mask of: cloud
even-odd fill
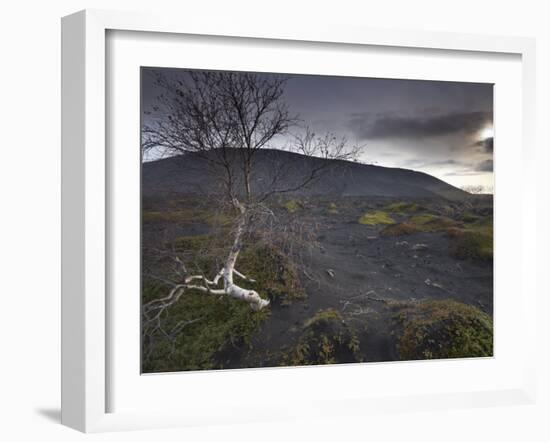
[[[493,137],[491,137],[478,141],[474,143],[474,146],[478,147],[482,147],[487,153],[493,153],[494,147],[494,141]]]
[[[480,172],[479,171],[469,170],[461,170],[457,171],[454,171],[445,173],[444,176],[464,177],[465,176],[479,176]]]
[[[492,172],[493,170],[493,160],[489,159],[481,162],[477,164],[476,170],[478,171],[487,172]]]
[[[491,112],[477,111],[471,112],[455,112],[437,115],[415,117],[392,114],[373,116],[366,113],[352,115],[349,124],[350,128],[359,139],[406,138],[416,138],[451,135],[461,133],[472,135],[491,122],[492,116]]]

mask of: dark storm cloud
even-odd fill
[[[492,137],[481,140],[478,141],[473,145],[477,147],[481,147],[488,153],[493,153],[494,147],[494,141],[493,137]]]
[[[407,138],[418,138],[451,135],[461,133],[468,135],[474,134],[493,120],[491,112],[481,111],[473,111],[471,112],[453,112],[439,115],[423,116],[380,115],[373,117],[366,114],[354,114],[350,120],[349,125],[354,134],[360,139]]]
[[[490,184],[490,173],[483,171],[491,167],[486,161],[493,157],[493,140],[483,136],[481,129],[492,127],[493,103],[493,84],[479,83],[310,75],[289,74],[289,79],[285,86],[283,99],[292,113],[319,135],[329,132],[338,137],[345,137],[352,144],[366,146],[360,157],[361,161],[371,164],[420,170],[443,179],[450,177],[449,182],[458,186],[465,184]],[[154,110],[159,104],[158,96],[166,92],[156,84],[156,71],[183,80],[189,77],[189,69],[142,68],[142,87],[141,91],[142,121],[144,125],[152,124],[164,116]],[[271,147],[281,148],[293,142],[293,136],[287,135],[276,140]],[[257,73],[261,77],[267,78],[281,74]],[[156,158],[153,151],[149,159]]]
[[[476,168],[477,171],[486,172],[492,172],[493,170],[493,160],[485,160],[478,164]]]

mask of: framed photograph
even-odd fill
[[[310,26],[299,28],[195,20],[184,24],[170,17],[103,11],[85,11],[63,18],[62,352],[62,423],[85,432],[346,415],[365,415],[371,412],[529,403],[534,400],[535,241],[531,138],[534,107],[534,41],[518,38]]]

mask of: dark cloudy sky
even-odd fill
[[[350,143],[365,145],[361,160],[367,163],[392,167],[399,167],[423,171],[457,186],[472,185],[482,185],[492,189],[493,183],[493,84],[475,83],[336,77],[305,75],[291,75],[285,90],[285,99],[292,113],[296,114],[317,133],[330,132],[347,137]],[[142,71],[142,108],[145,112],[152,107],[159,92],[154,85],[154,76],[149,68]],[[185,70],[170,70],[170,75],[181,75],[185,78]],[[282,144],[286,141],[281,139],[276,142]],[[144,115],[145,124],[149,115]]]

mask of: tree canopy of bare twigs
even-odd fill
[[[324,159],[351,160],[359,154],[359,147],[349,147],[345,139],[339,139],[332,134],[318,135],[302,125],[298,115],[293,115],[284,100],[285,85],[290,79],[284,76],[264,76],[252,73],[205,71],[188,71],[184,76],[156,73],[156,84],[162,91],[153,109],[151,123],[142,131],[142,149],[144,153],[154,149],[168,156],[192,154],[204,158],[214,172],[212,186],[219,186],[218,204],[230,206],[235,214],[235,222],[230,232],[231,241],[219,272],[212,277],[202,274],[189,274],[182,258],[174,257],[180,269],[181,277],[179,281],[170,281],[172,288],[165,296],[151,301],[143,306],[144,321],[153,331],[161,328],[160,320],[165,311],[190,289],[209,295],[234,297],[248,303],[256,311],[268,306],[269,302],[256,291],[241,288],[235,279],[252,280],[237,270],[236,264],[246,236],[253,232],[265,231],[265,236],[273,235],[273,229],[253,229],[259,225],[272,225],[277,222],[269,205],[269,197],[275,194],[292,192],[308,186],[321,177],[329,161],[318,161],[296,182],[289,184],[284,181],[284,165],[273,168],[271,183],[260,190],[253,188],[254,158],[259,149],[273,148],[274,141],[283,137],[288,141],[286,149],[300,154]],[[183,322],[176,327],[176,332],[185,326]]]

